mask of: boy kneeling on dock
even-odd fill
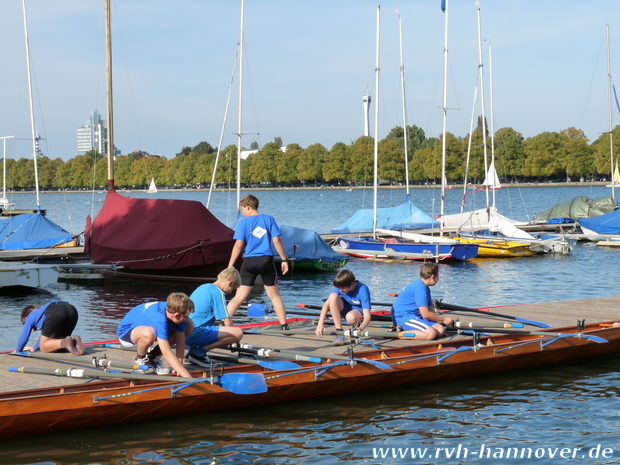
[[[171,293],[168,297],[166,302],[151,302],[139,305],[130,310],[120,322],[116,332],[121,344],[126,347],[137,347],[136,364],[149,366],[159,375],[169,374],[171,370],[163,364],[162,356],[179,377],[192,377],[183,364],[185,348],[185,339],[193,330],[194,325],[189,316],[194,310],[194,304],[185,293]],[[172,348],[176,343],[176,355],[172,352]]]
[[[445,334],[446,329],[444,325],[452,325],[454,321],[451,317],[436,314],[431,296],[430,287],[436,285],[439,279],[439,268],[436,263],[426,262],[420,267],[420,278],[408,285],[399,294],[392,307],[392,314],[395,325],[401,327],[404,332],[414,333],[417,340],[432,340]]]
[[[216,282],[201,285],[191,294],[190,298],[194,303],[195,311],[192,317],[194,324],[194,330],[186,339],[187,344],[190,348],[187,355],[188,361],[207,368],[211,365],[211,360],[207,352],[213,348],[226,347],[240,341],[243,336],[243,332],[239,327],[234,327],[227,308],[226,295],[239,288],[241,284],[240,274],[232,265],[219,273]],[[221,320],[225,326],[214,326],[216,320]]]

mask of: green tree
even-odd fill
[[[495,164],[498,176],[509,179],[523,176],[525,173],[525,166],[526,156],[524,150],[524,140],[522,135],[511,128],[502,128],[495,132]]]
[[[322,175],[322,164],[324,156],[327,154],[327,149],[320,144],[316,143],[306,148],[300,156],[299,159],[297,169],[297,179],[305,186],[306,182],[311,181],[317,181],[321,179]]]
[[[374,160],[374,141],[372,137],[368,136],[362,136],[352,143],[347,149],[350,168],[350,180],[358,182],[371,182],[374,176],[373,170]]]
[[[332,148],[332,149],[323,156],[322,173],[323,178],[327,181],[343,181],[351,179],[350,172],[350,163],[348,157],[348,149],[347,145],[341,142],[337,142]]]
[[[545,132],[536,136],[526,139],[524,143],[524,150],[527,157],[525,165],[526,174],[530,176],[543,177],[552,177],[565,175],[565,170],[562,165],[562,161],[565,157],[565,144],[567,137],[557,132]]]

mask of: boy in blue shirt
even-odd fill
[[[369,288],[364,284],[356,280],[354,275],[349,269],[341,269],[337,274],[333,282],[334,288],[323,305],[315,333],[320,336],[324,331],[324,321],[328,311],[330,310],[336,330],[342,332],[342,319],[345,319],[348,323],[354,327],[359,324],[358,330],[363,330],[371,322],[371,301]],[[343,345],[345,341],[344,334],[335,336],[334,345],[338,346]]]
[[[194,304],[185,293],[172,293],[168,297],[166,302],[151,302],[139,305],[130,310],[120,322],[116,332],[121,344],[126,347],[136,347],[138,351],[134,363],[151,367],[159,375],[169,374],[171,370],[163,364],[162,355],[179,377],[192,377],[183,365],[183,361],[185,349],[185,337],[193,331],[193,323],[189,316],[194,310]],[[176,343],[176,355],[172,352],[172,348]]]
[[[289,329],[286,320],[286,311],[278,289],[277,271],[274,263],[271,245],[272,241],[282,261],[281,268],[283,276],[289,271],[286,254],[280,238],[281,232],[272,216],[258,213],[259,199],[252,195],[246,195],[240,202],[239,207],[244,218],[240,220],[235,229],[234,239],[236,240],[229,262],[229,267],[233,266],[242,255],[243,261],[240,271],[241,284],[235,296],[228,304],[228,309],[231,319],[240,306],[248,297],[258,276],[261,276],[269,299],[283,329]]]
[[[85,354],[85,348],[79,335],[71,336],[78,322],[78,313],[76,308],[67,302],[56,300],[48,303],[41,307],[30,305],[22,309],[21,321],[24,326],[17,343],[16,352],[23,351],[33,330],[41,330],[41,336],[35,345],[26,349],[33,352],[40,350],[44,353],[55,352],[64,349],[76,356]]]
[[[234,327],[226,306],[226,295],[237,289],[240,285],[240,275],[234,267],[229,267],[218,274],[217,280],[213,283],[204,284],[200,286],[191,294],[190,299],[194,302],[195,311],[192,316],[194,324],[194,331],[185,339],[189,349],[187,356],[188,361],[204,367],[210,367],[211,360],[207,353],[211,349],[219,347],[225,347],[238,342],[243,338],[243,332],[240,328]],[[215,320],[222,320],[225,326],[214,326]]]
[[[435,314],[429,286],[433,286],[439,281],[439,269],[436,263],[425,262],[420,268],[420,278],[410,284],[399,294],[392,307],[393,319],[396,325],[401,327],[404,332],[410,332],[415,334],[416,339],[427,340],[432,340],[445,334],[445,325],[452,325],[454,321],[451,317]]]

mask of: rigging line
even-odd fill
[[[596,78],[596,73],[601,55],[605,42],[605,34],[603,34],[600,44],[598,53],[596,59],[592,76],[586,97],[586,102],[585,102],[580,123],[579,122],[579,127],[583,127],[584,122],[588,104],[590,100],[591,93],[593,88],[593,83],[599,78]]]
[[[115,12],[114,17],[118,27],[118,35],[120,38],[122,53],[125,64],[125,71],[126,73],[130,99],[132,104],[133,114],[135,120],[136,128],[136,132],[138,137],[139,147],[140,150],[143,150],[142,138],[138,121],[133,89],[131,79],[130,80],[129,68],[127,60],[127,56],[125,52],[124,42],[119,18],[120,16],[117,9],[116,2],[114,2],[114,8]],[[112,147],[113,152],[115,147]]]
[[[165,255],[160,256],[152,258],[141,259],[131,260],[125,260],[108,262],[115,265],[119,265],[125,263],[134,263],[154,261],[161,260],[168,258],[175,257],[181,254],[186,253],[194,249],[202,247],[203,242],[201,241],[194,245],[182,250]]]

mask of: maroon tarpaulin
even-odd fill
[[[103,206],[93,222],[88,217],[85,233],[85,252],[94,264],[118,264],[129,270],[164,269],[176,269],[186,267],[223,263],[225,268],[229,260],[234,242],[233,237],[234,231],[222,223],[201,203],[196,201],[165,199],[141,199],[125,197],[112,190],[107,195]]]

